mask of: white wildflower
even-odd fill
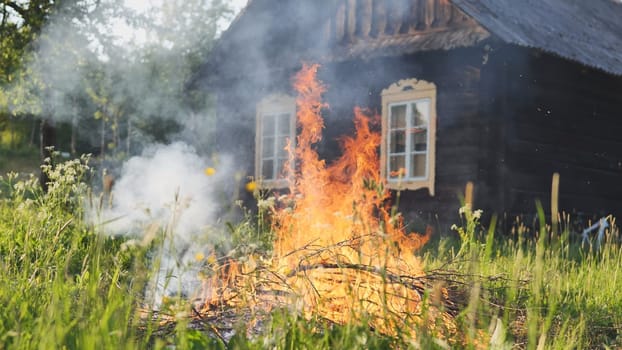
[[[475,210],[472,215],[473,215],[474,220],[475,219],[480,219],[483,212],[483,210],[479,209],[477,210]]]

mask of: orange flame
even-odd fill
[[[381,141],[379,133],[373,132],[370,127],[370,118],[359,108],[354,109],[356,137],[344,137],[340,140],[344,154],[330,166],[326,166],[325,161],[320,159],[313,147],[321,138],[321,132],[324,127],[320,112],[326,105],[321,102],[321,95],[325,90],[324,86],[316,80],[317,65],[305,65],[295,78],[294,87],[298,91],[297,108],[298,126],[301,131],[297,139],[295,155],[299,163],[298,171],[290,185],[290,200],[295,204],[293,208],[283,208],[274,214],[275,228],[277,233],[276,254],[282,257],[289,253],[307,245],[327,247],[345,241],[372,234],[382,239],[386,234],[391,238],[382,246],[366,247],[371,250],[361,252],[369,255],[370,259],[387,258],[377,254],[383,246],[398,256],[403,255],[415,267],[420,265],[412,253],[423,245],[428,238],[417,235],[405,235],[401,220],[391,217],[385,203],[390,196],[380,175],[377,151]],[[388,241],[396,242],[399,249]]]
[[[421,262],[413,253],[427,241],[429,235],[406,234],[401,220],[391,216],[385,201],[391,196],[380,174],[377,150],[382,137],[370,128],[371,119],[359,108],[354,109],[356,133],[354,137],[342,137],[341,144],[344,154],[328,167],[313,148],[319,140],[324,126],[320,111],[327,106],[320,100],[325,88],[316,78],[318,65],[305,65],[295,78],[294,86],[299,95],[297,99],[297,125],[300,130],[294,154],[299,166],[290,185],[290,194],[286,203],[293,203],[275,210],[273,217],[276,236],[274,261],[278,270],[303,300],[303,309],[310,313],[320,313],[325,317],[341,323],[349,321],[354,316],[368,315],[377,321],[375,325],[388,332],[396,329],[386,322],[386,305],[392,313],[417,318],[421,310],[421,294],[414,288],[406,288],[398,276],[407,275],[413,279],[424,274]]]

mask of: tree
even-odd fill
[[[179,131],[188,120],[210,107],[209,99],[190,94],[185,91],[186,80],[204,60],[219,32],[222,21],[230,18],[231,12],[222,0],[171,0],[145,14],[134,13],[123,5],[123,0],[42,0],[16,1],[0,0],[1,23],[0,27],[2,56],[0,56],[0,118],[14,120],[26,116],[36,116],[41,122],[41,141],[42,157],[46,156],[45,147],[55,140],[55,123],[67,124],[70,129],[70,148],[73,153],[78,152],[84,138],[89,149],[96,148],[101,156],[121,157],[135,151],[134,141],[165,140],[172,131]],[[145,42],[130,46],[117,38],[112,29],[121,21],[148,34]],[[88,137],[80,138],[81,132],[88,133]],[[91,139],[98,139],[97,145],[91,143]],[[99,137],[93,137],[95,129]]]

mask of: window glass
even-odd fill
[[[264,115],[262,119],[262,135],[265,136],[274,136],[275,115]]]
[[[426,154],[415,154],[411,156],[410,167],[411,167],[409,172],[411,177],[425,177],[426,173]]]
[[[390,126],[391,129],[404,128],[406,127],[406,105],[396,105],[391,107],[391,111],[390,116],[391,119]]]
[[[405,156],[403,155],[400,155],[396,156],[391,156],[389,157],[390,169],[390,177],[396,178],[405,176],[405,174],[401,174],[405,171]]]
[[[277,149],[276,155],[282,157],[287,157],[288,153],[287,147],[289,138],[288,136],[282,136],[278,138]]]
[[[274,171],[273,166],[274,168],[274,163],[272,159],[267,159],[262,161],[262,170],[261,174],[264,179],[273,179],[274,177]]]
[[[425,152],[427,149],[427,130],[423,129],[413,128],[412,135],[413,140],[411,143],[411,151],[421,152]]]
[[[265,136],[262,140],[262,158],[270,158],[274,157],[274,142],[275,138],[270,136],[271,137]]]
[[[278,115],[278,132],[280,136],[289,136],[290,134],[290,114],[286,113]]]
[[[389,178],[395,179],[402,178],[406,180],[426,177],[428,142],[428,134],[430,99],[421,99],[403,103],[390,105],[390,125],[388,133],[389,140],[388,144]]]
[[[390,148],[389,152],[392,153],[401,153],[405,152],[406,148],[406,136],[404,131],[391,131],[390,134]]]
[[[423,100],[419,100],[411,104],[411,111],[412,109],[411,118],[411,125],[419,127],[427,127],[429,120],[429,99],[425,99]]]
[[[277,172],[276,177],[279,178],[283,177],[286,173],[285,172],[285,166],[287,162],[288,159],[286,158],[280,158],[276,161],[278,161],[277,166]]]
[[[284,181],[276,181],[284,179],[285,174],[284,170],[286,164],[292,163],[290,151],[286,148],[290,142],[295,142],[295,128],[293,128],[292,118],[295,118],[296,105],[293,97],[281,94],[273,94],[261,100],[257,105],[257,126],[255,162],[256,166],[255,175],[261,186],[276,188],[287,185]]]

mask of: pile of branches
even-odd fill
[[[503,276],[492,276],[486,277],[463,274],[448,267],[455,262],[423,274],[416,274],[395,268],[353,262],[342,253],[360,246],[360,237],[326,247],[309,244],[280,258],[296,257],[296,264],[292,267],[279,266],[272,258],[261,258],[257,255],[247,256],[242,259],[235,259],[230,256],[221,258],[211,267],[213,278],[206,282],[205,293],[193,302],[188,313],[149,312],[150,322],[156,321],[155,337],[162,337],[174,332],[182,314],[188,327],[204,332],[226,344],[236,332],[244,332],[251,337],[262,333],[269,322],[273,310],[284,310],[331,324],[366,321],[371,329],[390,336],[405,335],[415,338],[422,329],[438,338],[452,342],[459,338],[455,318],[465,308],[474,284],[480,285],[483,289],[497,280],[508,280]],[[492,301],[480,294],[481,300]]]
[[[395,267],[379,266],[353,261],[352,254],[361,244],[362,236],[327,246],[315,246],[311,243],[283,256],[279,260],[245,257],[244,263],[231,259],[223,259],[217,268],[218,272],[206,287],[210,291],[195,308],[193,319],[199,324],[205,324],[204,328],[216,334],[228,334],[241,322],[246,324],[250,333],[255,333],[272,310],[286,309],[308,318],[315,317],[337,324],[342,324],[358,320],[367,320],[370,327],[388,335],[395,335],[398,328],[402,334],[409,326],[413,336],[422,327],[439,336],[456,333],[454,318],[463,302],[463,295],[451,292],[460,290],[457,280],[442,274],[415,274]],[[288,258],[291,264],[278,264]]]

